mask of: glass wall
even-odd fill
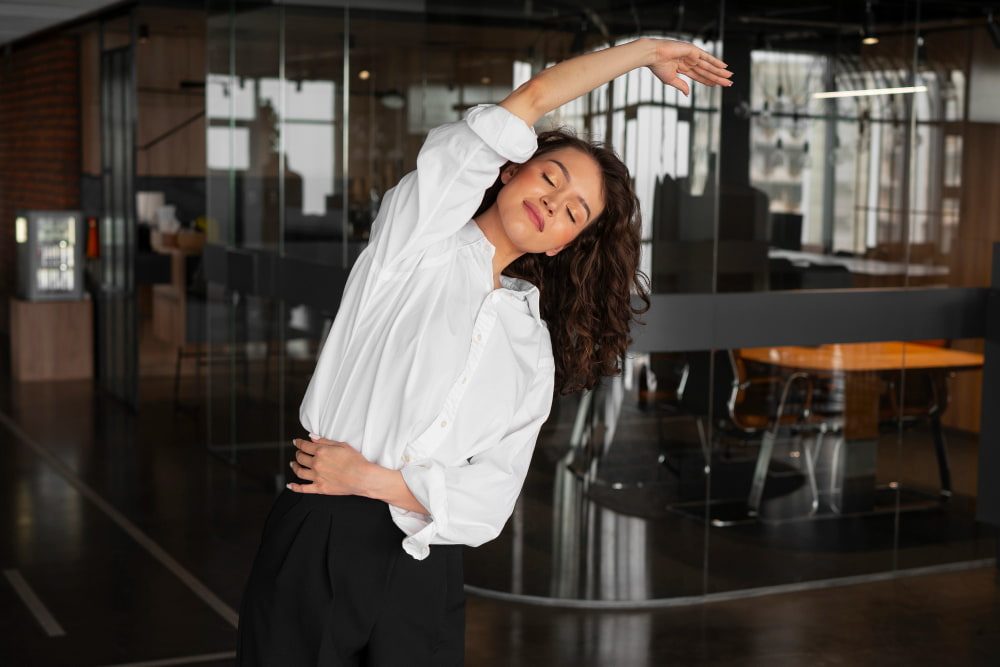
[[[833,313],[829,330],[816,326],[808,300],[841,293],[844,314],[879,289],[889,305],[915,290],[987,286],[991,245],[1000,235],[983,209],[989,186],[975,168],[988,160],[982,141],[1000,122],[969,114],[1000,94],[978,71],[997,59],[987,32],[972,10],[925,2],[825,12],[744,14],[738,2],[706,6],[667,2],[638,14],[625,2],[598,11],[428,2],[415,11],[395,2],[362,9],[211,1],[207,29],[207,185],[211,247],[206,251],[208,371],[206,437],[209,447],[266,484],[285,482],[290,439],[302,435],[297,409],[350,267],[365,243],[382,195],[410,170],[427,131],[477,103],[498,101],[533,74],[566,57],[649,35],[691,41],[723,58],[735,75],[732,89],[693,87],[689,98],[661,84],[645,69],[632,72],[546,115],[536,130],[562,125],[614,147],[631,171],[643,213],[642,270],[651,278],[655,310],[702,313],[684,326],[714,332],[727,317],[738,323],[720,345],[678,344],[667,329],[649,331],[623,362],[623,373],[582,394],[556,397],[514,514],[499,539],[466,553],[467,584],[481,589],[530,596],[615,601],[677,598],[986,558],[995,552],[994,529],[975,521],[982,339],[909,333],[947,329],[924,325],[902,330],[892,307],[876,312],[857,330]],[[803,297],[769,321],[773,300],[790,291]]]

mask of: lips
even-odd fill
[[[524,202],[524,206],[533,222],[541,233],[544,229],[544,222],[541,216],[535,207],[528,202]]]

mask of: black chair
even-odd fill
[[[816,461],[829,435],[843,435],[843,403],[838,401],[836,385],[803,372],[774,374],[769,366],[752,366],[735,351],[687,353],[685,388],[678,398],[676,410],[668,410],[666,414],[683,415],[698,422],[713,420],[710,438],[714,448],[704,443],[706,473],[717,463],[732,462],[734,449],[741,452],[757,447],[755,466],[746,500],[727,503],[713,502],[713,524],[730,525],[758,517],[766,480],[790,475],[805,475],[812,496],[809,516],[815,515],[819,506],[819,491],[816,473]],[[801,452],[805,463],[803,472],[793,467],[791,473],[779,470],[772,462],[775,444],[780,431],[788,432],[799,444],[792,452]],[[683,512],[697,515],[704,502],[684,503]],[[680,463],[667,456],[663,464],[680,469]],[[705,433],[708,429],[699,427],[698,432]],[[710,394],[709,377],[713,378]]]

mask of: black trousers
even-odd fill
[[[462,545],[431,545],[430,556],[418,562],[402,549],[403,532],[392,522],[386,503],[358,496],[331,496],[295,493],[285,490],[276,500],[267,518],[262,539],[241,603],[238,634],[237,664],[288,667],[366,665],[382,666],[463,665],[465,599],[463,585]]]

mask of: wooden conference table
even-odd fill
[[[741,356],[746,359],[790,369],[829,373],[870,371],[879,372],[907,369],[931,369],[954,370],[980,368],[983,364],[983,358],[981,354],[912,342],[889,341],[887,342],[830,344],[813,347],[799,347],[795,346],[744,348],[740,350]]]
[[[879,403],[886,374],[895,374],[905,369],[941,373],[982,368],[983,356],[977,353],[912,342],[888,341],[884,342],[834,344],[811,347],[792,346],[744,348],[738,352],[743,359],[777,367],[788,372],[802,372],[822,378],[843,374],[844,388],[843,438],[856,450],[859,443],[868,450],[868,457],[858,457],[868,462],[852,472],[867,480],[871,493],[861,493],[864,498],[851,509],[863,510],[874,498],[874,455],[878,437]],[[763,439],[748,503],[753,514],[758,511],[777,428],[768,431]],[[940,410],[931,416],[941,479],[941,496],[950,496],[951,490],[947,455],[940,426]]]

